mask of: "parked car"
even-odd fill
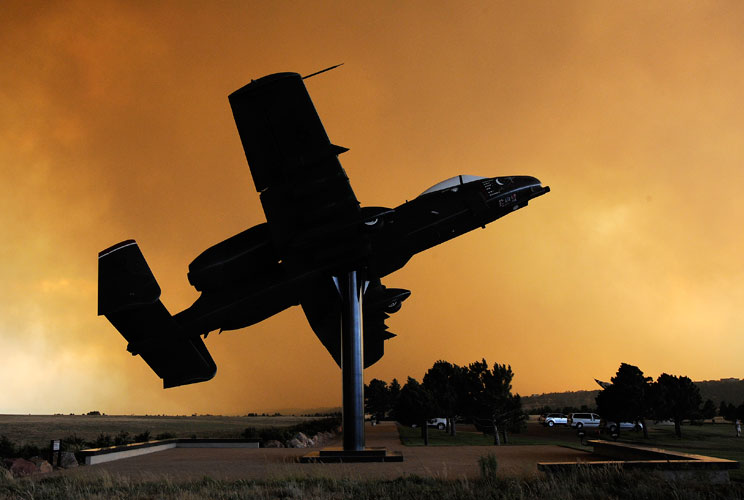
[[[447,422],[446,418],[436,418],[429,420],[428,423],[427,423],[429,427],[435,427],[440,430],[444,430],[447,426]]]
[[[580,429],[584,427],[599,427],[601,419],[599,415],[592,413],[571,413],[568,418],[568,425],[575,428]]]
[[[555,425],[568,425],[568,419],[567,415],[560,413],[550,413],[541,416],[539,420],[541,424],[545,426],[552,427]]]
[[[643,430],[643,425],[639,422],[620,422],[620,429],[637,430]],[[618,424],[614,421],[605,421],[603,418],[599,426],[605,429],[612,433],[616,432]]]
[[[430,427],[435,427],[440,430],[444,430],[446,428],[447,422],[446,418],[434,418],[427,421],[427,426]],[[417,424],[414,424],[410,426],[413,428],[417,428]]]

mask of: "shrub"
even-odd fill
[[[486,454],[488,455],[481,456],[478,461],[481,474],[481,477],[485,480],[492,480],[496,478],[496,474],[498,466],[497,457],[492,454]]]
[[[132,442],[132,440],[128,432],[124,431],[120,431],[114,439],[114,445],[118,446],[120,445],[124,445],[128,444]]]
[[[113,446],[114,442],[112,437],[107,434],[102,433],[90,444],[95,448],[101,448]]]
[[[142,433],[134,435],[133,441],[137,443],[150,441],[151,437],[150,432],[151,431],[147,430]]]
[[[22,444],[16,451],[16,455],[22,458],[27,459],[36,456],[43,456],[42,455],[48,456],[47,450],[42,451],[38,446],[30,444]]]
[[[87,442],[83,439],[74,434],[71,434],[61,440],[61,448],[66,451],[76,452],[89,446]]]
[[[8,439],[5,435],[0,435],[0,457],[5,458],[10,458],[14,456],[15,450],[15,446],[13,442]]]
[[[242,436],[245,439],[255,439],[260,437],[259,431],[254,427],[248,427],[243,431]]]
[[[240,436],[244,439],[259,439],[263,442],[274,440],[285,443],[298,433],[301,432],[309,436],[315,435],[321,432],[326,432],[335,430],[341,423],[341,417],[332,417],[321,419],[308,421],[286,428],[266,427],[259,430],[254,427],[247,427]]]
[[[309,435],[314,435],[320,432],[326,432],[335,430],[341,423],[341,417],[330,417],[328,418],[314,420],[302,423],[292,427],[294,431],[292,434],[296,434],[298,432],[302,432]]]

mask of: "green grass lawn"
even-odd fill
[[[708,423],[701,425],[682,425],[682,438],[677,438],[674,432],[674,426],[663,424],[649,425],[649,439],[644,439],[642,433],[628,432],[622,432],[618,441],[645,446],[652,446],[689,453],[704,455],[738,461],[744,464],[744,437],[740,438],[736,437],[733,425],[729,423],[712,424]],[[731,479],[744,480],[744,470],[740,469],[730,472]]]
[[[674,426],[663,424],[649,424],[649,439],[644,439],[642,432],[622,431],[618,441],[639,445],[665,448],[670,450],[734,460],[744,463],[744,438],[736,438],[732,424],[713,424],[707,423],[701,426],[687,425],[682,426],[682,438],[677,438],[674,433]],[[564,427],[546,428],[534,422],[529,422],[524,432],[509,434],[509,445],[552,445],[565,446],[591,452],[591,447],[581,445],[575,430]],[[458,430],[456,437],[449,436],[445,431],[429,429],[429,446],[493,446],[493,436],[474,431],[471,426],[463,426],[464,430]],[[401,441],[406,446],[422,446],[421,430],[399,425],[398,428]],[[608,435],[597,434],[592,430],[588,430],[586,439],[611,439]],[[744,470],[740,469],[729,472],[732,479],[744,481]]]
[[[457,431],[457,435],[453,437],[449,435],[446,431],[441,431],[434,428],[429,428],[429,445],[434,446],[486,446],[493,445],[493,436],[487,436],[479,432]],[[421,436],[421,429],[398,425],[398,430],[401,441],[401,443],[407,446],[423,446],[424,442]]]
[[[429,428],[429,446],[494,446],[494,435],[486,435],[473,429],[472,425],[457,430],[456,436],[451,436],[445,431],[441,431],[434,428]],[[591,447],[581,446],[579,439],[570,433],[563,433],[546,436],[538,435],[530,431],[533,424],[529,424],[525,432],[508,434],[508,445],[560,445],[591,452]],[[411,446],[424,446],[420,428],[411,428],[406,426],[398,425],[398,430],[402,445]]]

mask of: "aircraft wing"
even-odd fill
[[[347,150],[330,142],[300,75],[295,73],[278,73],[253,81],[229,96],[230,104],[256,188],[260,196],[275,248],[281,258],[291,266],[291,259],[307,259],[313,247],[319,246],[330,233],[338,237],[339,229],[347,227],[359,220],[359,204],[337,156]]]
[[[389,331],[385,322],[390,315],[400,310],[402,302],[410,296],[410,291],[402,289],[388,289],[378,279],[368,283],[362,299],[363,335],[363,365],[367,368],[377,362],[384,355],[384,342],[397,335]],[[301,297],[301,305],[311,327],[337,364],[341,367],[341,302],[339,293],[331,278],[317,280]]]

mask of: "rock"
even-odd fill
[[[292,438],[287,444],[287,448],[305,448],[306,446],[307,445],[296,438]]]
[[[326,443],[330,441],[336,437],[335,433],[329,432],[322,432],[315,436],[316,447],[324,443]]]
[[[294,439],[296,439],[301,442],[307,446],[307,444],[309,440],[308,436],[301,432],[298,432],[294,437]]]
[[[71,468],[78,467],[78,462],[73,452],[61,452],[59,462],[59,466],[63,468]]]
[[[47,461],[40,457],[36,456],[29,459],[32,463],[34,463],[37,469],[37,472],[42,473],[49,473],[53,471],[52,465]]]
[[[22,477],[31,475],[37,473],[37,465],[30,461],[20,458],[16,458],[11,461],[10,471],[14,477]]]
[[[264,448],[284,448],[284,444],[281,442],[277,440],[270,440],[266,442],[263,445]]]
[[[4,467],[0,466],[0,483],[9,481],[13,480],[13,475],[9,470]]]
[[[48,461],[45,460],[35,465],[37,465],[38,473],[50,473],[54,470],[52,466]]]

